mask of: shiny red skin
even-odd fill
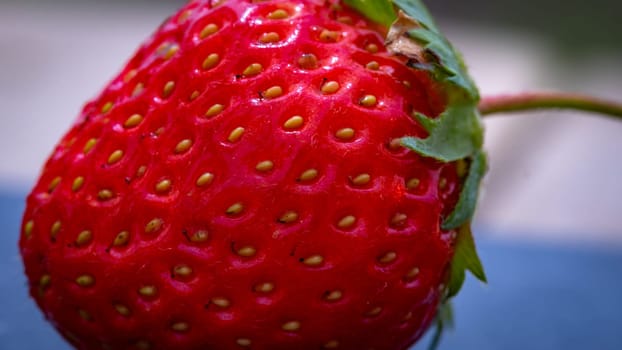
[[[32,295],[48,320],[78,349],[323,349],[406,349],[420,337],[433,320],[452,255],[454,233],[440,230],[440,222],[454,204],[460,181],[455,166],[424,159],[390,142],[405,135],[426,136],[411,116],[414,111],[436,116],[443,108],[442,96],[426,73],[410,69],[383,49],[381,32],[353,12],[323,1],[259,2],[232,0],[213,8],[209,1],[193,1],[159,28],[101,94],[85,106],[78,120],[53,152],[27,201],[20,246]],[[256,62],[262,64],[263,72],[249,78],[241,75],[247,65]],[[300,129],[286,129],[283,122],[297,114],[305,119]],[[214,68],[202,69],[202,61],[211,53],[219,53],[220,61]],[[257,39],[265,32],[279,32],[278,43],[259,43]],[[211,21],[221,30],[201,40],[198,33]],[[298,64],[301,55],[311,53],[317,57],[317,67]],[[354,138],[343,141],[334,135],[340,128],[354,128]],[[214,173],[213,181],[204,187],[196,186],[197,177],[206,172]],[[334,79],[341,87],[333,94],[323,94],[320,87]],[[283,96],[268,99],[264,91],[277,84],[283,88]],[[217,102],[225,107],[219,115],[207,118],[204,111]],[[318,170],[318,178],[304,182],[299,175],[310,167]],[[228,136],[237,126],[246,129],[239,141],[229,142]],[[134,113],[145,117],[135,128],[123,125]],[[336,42],[322,40],[322,29],[339,32]],[[378,104],[363,107],[359,99],[368,94],[376,96]],[[288,19],[267,18],[277,7],[288,11]],[[349,228],[337,227],[340,220],[351,214],[357,221]],[[206,242],[193,242],[191,238],[199,229],[209,233]],[[257,171],[256,165],[265,159],[274,162],[271,171]],[[126,245],[112,245],[121,231],[130,232]],[[186,138],[193,142],[186,152],[175,152],[176,145]],[[352,179],[365,172],[372,177],[369,183],[356,185]],[[150,233],[145,226],[154,218],[162,219],[162,226]],[[304,262],[313,255],[322,255],[324,261],[315,267]],[[228,207],[239,202],[245,207],[240,214],[227,214]],[[299,215],[289,224],[279,220],[289,210]],[[124,154],[114,165],[107,162],[116,149]],[[256,291],[257,284],[273,283],[272,292]],[[142,286],[155,286],[154,296],[138,293]],[[156,184],[170,179],[170,190],[156,191]],[[329,293],[337,290],[342,293],[339,301],[326,300]],[[257,253],[243,257],[238,250],[251,246]],[[176,273],[179,264],[192,268],[190,275]],[[176,82],[170,96],[163,92],[167,81]],[[76,242],[85,229],[92,233],[90,240]],[[420,179],[419,185],[410,189],[405,185],[410,178]],[[227,298],[229,306],[218,306],[212,298]],[[94,277],[92,283],[78,283],[80,275]],[[116,304],[127,306],[130,315],[119,314]],[[299,329],[282,329],[290,321],[298,321]],[[379,70],[366,69],[368,61],[378,61]],[[405,221],[391,222],[396,214],[406,214]],[[98,139],[92,148],[85,152],[89,139]],[[378,53],[369,52],[369,43],[378,45]],[[82,186],[74,186],[77,177],[85,177]],[[144,90],[133,94],[138,83],[144,84]],[[395,252],[394,260],[385,258]],[[408,275],[416,267],[419,273]]]

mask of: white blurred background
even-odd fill
[[[0,192],[25,194],[35,180],[40,167],[58,139],[67,129],[85,101],[96,94],[130,56],[139,43],[155,29],[163,19],[181,5],[183,1],[18,1],[0,0]],[[497,116],[486,120],[487,134],[486,147],[492,160],[476,222],[487,235],[518,240],[544,240],[559,243],[591,241],[598,244],[622,246],[622,230],[617,220],[622,211],[622,122],[573,112],[546,111],[527,115]],[[618,19],[621,4],[607,0],[587,2],[542,0],[537,2],[518,1],[489,1],[429,0],[441,27],[463,53],[473,75],[484,95],[544,88],[582,92],[622,101],[622,25]]]

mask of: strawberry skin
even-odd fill
[[[358,14],[338,4],[321,1],[228,1],[220,4],[194,0],[165,22],[96,99],[86,105],[76,123],[55,148],[27,201],[20,246],[32,295],[48,320],[77,349],[407,349],[431,324],[442,296],[453,251],[455,232],[441,230],[441,219],[452,210],[459,194],[462,172],[457,163],[442,163],[405,150],[396,140],[405,136],[425,136],[426,132],[412,116],[416,112],[435,117],[444,109],[444,96],[427,72],[412,69],[385,51],[382,32]]]

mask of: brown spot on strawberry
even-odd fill
[[[232,131],[228,137],[228,141],[232,143],[238,142],[241,138],[243,135],[245,131],[245,128],[241,127],[237,127]]]
[[[123,82],[126,83],[130,82],[137,74],[138,73],[136,69],[130,69],[123,77]]]
[[[113,152],[112,152],[109,157],[107,161],[108,165],[112,165],[119,162],[122,158],[124,154],[125,153],[121,150],[117,150]]]
[[[189,323],[185,322],[176,322],[171,325],[171,330],[178,333],[184,333],[189,331],[190,330],[190,326]]]
[[[301,323],[298,321],[288,321],[281,326],[282,330],[289,332],[295,332],[299,331],[301,327]]]
[[[198,90],[194,90],[189,97],[189,101],[193,101],[197,99],[200,96],[200,92]]]
[[[417,267],[413,267],[405,274],[405,278],[409,280],[410,280],[418,276],[420,272],[420,269]]]
[[[273,86],[260,93],[260,96],[265,99],[274,99],[283,95],[283,88],[279,86]]]
[[[379,306],[376,306],[365,312],[365,316],[368,317],[375,317],[379,315],[383,310],[383,308]]]
[[[366,64],[366,68],[370,70],[378,70],[379,68],[379,63],[375,61],[371,61]]]
[[[283,127],[285,129],[289,131],[293,130],[298,129],[304,124],[304,120],[302,116],[293,116],[284,122]]]
[[[397,253],[394,251],[389,251],[381,255],[377,258],[377,261],[381,264],[388,264],[394,262],[397,258]]]
[[[209,108],[205,114],[206,117],[210,118],[215,116],[219,114],[224,110],[224,106],[221,104],[214,104]]]
[[[204,39],[211,35],[216,33],[219,29],[218,25],[217,25],[213,23],[209,23],[202,29],[199,35],[200,39]]]
[[[274,167],[274,163],[273,162],[269,160],[259,162],[256,166],[256,170],[263,173],[271,171]]]
[[[183,264],[179,264],[181,265],[176,265],[173,269],[173,273],[171,274],[175,277],[188,277],[192,275],[193,271],[193,269],[187,265]]]
[[[336,42],[340,40],[340,32],[336,31],[326,30],[328,29],[324,29],[320,32],[319,36],[319,40],[320,40],[324,42],[328,42],[332,43]]]
[[[85,179],[84,177],[80,176],[75,178],[72,184],[72,191],[75,192],[79,191],[82,187],[84,185]]]
[[[117,313],[121,315],[122,316],[127,317],[131,315],[131,311],[128,306],[125,305],[120,303],[117,303],[113,305],[113,306]]]
[[[375,43],[370,43],[365,46],[365,50],[371,53],[377,53],[379,50],[378,45],[374,44]]]
[[[447,186],[447,178],[444,178],[444,177],[439,180],[439,189],[444,190]]]
[[[60,176],[57,176],[49,183],[48,188],[48,193],[52,193],[58,186],[61,183],[62,179]]]
[[[135,345],[138,350],[150,350],[152,347],[151,343],[148,341],[144,340],[140,340],[136,342]]]
[[[299,219],[297,218],[299,217],[297,212],[293,211],[288,211],[282,215],[279,219],[278,221],[285,224],[294,222]]]
[[[219,55],[215,53],[210,53],[204,60],[202,64],[202,69],[204,70],[208,70],[213,68],[218,64],[220,60],[220,56]]]
[[[276,20],[285,19],[289,17],[289,15],[287,11],[283,9],[278,9],[269,13],[266,17],[269,19]]]
[[[333,94],[339,90],[340,86],[338,82],[334,81],[328,81],[324,83],[321,88],[321,92],[324,94]]]
[[[80,233],[75,242],[77,246],[82,246],[86,245],[91,242],[93,238],[93,233],[89,230],[85,230],[81,232]]]
[[[149,221],[145,227],[144,231],[147,233],[154,233],[162,229],[164,222],[161,218],[155,218],[150,221]]]
[[[269,282],[262,282],[264,283],[260,283],[254,286],[253,290],[259,293],[268,293],[272,292],[275,288],[275,286],[273,283]]]
[[[108,101],[110,102],[105,103],[101,109],[101,113],[103,114],[107,114],[112,108],[114,104],[113,103],[113,102]]]
[[[391,218],[390,225],[394,227],[404,227],[407,222],[408,217],[406,214],[402,213],[397,213]]]
[[[358,186],[364,186],[368,184],[371,180],[371,175],[367,173],[363,173],[354,177],[350,177],[350,181],[353,185]]]
[[[55,240],[62,227],[62,223],[59,219],[52,224],[52,225],[50,229],[50,235],[53,241]]]
[[[406,188],[409,190],[413,190],[417,188],[420,184],[421,182],[419,178],[411,178],[407,180],[406,184]]]
[[[138,294],[143,297],[150,297],[148,298],[155,297],[157,294],[157,288],[153,285],[143,285],[145,286],[141,286],[138,290]]]
[[[169,42],[163,44],[157,49],[156,54],[161,57],[165,60],[169,60],[170,59],[179,52],[180,48],[178,44]]]
[[[81,318],[86,321],[93,321],[93,318],[91,314],[85,310],[83,309],[77,309],[78,313]]]
[[[337,222],[337,227],[341,229],[346,229],[350,228],[355,225],[356,221],[356,217],[352,215],[348,215],[343,217]]]
[[[188,139],[184,139],[177,144],[174,151],[175,151],[176,154],[181,154],[185,153],[191,148],[193,144],[192,140]]]
[[[355,133],[354,129],[350,128],[342,128],[344,129],[340,129],[335,133],[335,137],[341,141],[349,141],[354,138]]]
[[[162,95],[165,99],[166,98],[170,97],[175,88],[175,84],[176,85],[174,81],[168,81],[164,86],[163,88]]]
[[[99,191],[97,196],[100,201],[107,201],[113,198],[114,196],[114,192],[113,194],[112,190],[107,189],[103,189]]]
[[[214,176],[212,173],[207,172],[202,174],[198,177],[198,178],[196,182],[196,186],[200,187],[204,187],[213,182]]]
[[[90,152],[95,146],[97,142],[97,139],[93,138],[90,138],[85,144],[83,148],[83,153],[86,154]]]
[[[339,346],[339,342],[336,340],[331,340],[327,342],[323,345],[323,348],[328,349],[337,349]]]
[[[136,97],[140,95],[145,89],[144,83],[140,82],[136,84],[131,94],[132,97]]]
[[[373,95],[369,95],[369,94],[364,96],[360,99],[359,104],[366,107],[372,107],[376,105],[377,103],[377,98]]]
[[[24,235],[25,237],[29,238],[33,235],[32,234],[34,227],[34,221],[32,220],[30,220],[26,222],[23,229]]]
[[[323,296],[323,299],[330,302],[334,302],[342,299],[343,295],[343,292],[340,290],[334,290],[330,291],[326,291]]]
[[[303,264],[310,267],[316,267],[322,265],[324,262],[324,257],[320,255],[316,254],[317,255],[312,255],[308,257],[304,258],[301,259]]]
[[[246,77],[254,76],[258,74],[263,70],[263,66],[261,64],[257,63],[253,63],[246,67],[242,74]]]
[[[232,205],[226,210],[226,214],[229,216],[233,216],[241,214],[243,212],[244,208],[243,204],[238,202]]]
[[[316,169],[308,169],[304,171],[297,180],[300,182],[309,182],[317,178],[319,174],[318,170]]]
[[[139,125],[143,120],[144,119],[142,115],[138,114],[133,114],[125,121],[124,126],[126,129],[130,129],[135,127]]]
[[[318,67],[318,60],[317,58],[314,54],[310,53],[306,53],[302,55],[301,55],[299,59],[298,60],[298,64],[300,68],[308,70],[314,69]]]
[[[129,231],[120,231],[115,237],[113,242],[113,246],[117,247],[126,246],[129,241],[130,235]]]
[[[211,304],[215,305],[222,309],[230,307],[231,303],[232,302],[228,299],[223,297],[215,297],[210,300],[211,302]]]
[[[208,231],[204,230],[198,230],[191,235],[189,236],[189,240],[194,243],[200,243],[205,242],[208,240],[209,236]]]
[[[144,176],[145,173],[147,169],[148,168],[144,165],[143,165],[139,167],[138,168],[136,172],[136,177],[139,178],[143,176]]]
[[[259,39],[259,42],[264,43],[274,43],[279,41],[280,40],[280,36],[278,33],[274,32],[268,32],[262,34]]]
[[[236,342],[239,346],[246,347],[250,347],[252,344],[251,340],[247,338],[238,338],[237,340],[236,338]]]
[[[39,280],[39,287],[43,290],[47,289],[51,284],[51,276],[48,274],[43,274]]]
[[[183,24],[184,23],[189,19],[193,12],[192,10],[185,10],[178,16],[177,21],[179,24]]]
[[[78,276],[75,280],[76,284],[80,286],[81,287],[92,287],[95,283],[95,279],[92,275],[88,274]]]
[[[257,251],[255,247],[251,246],[244,246],[236,251],[237,255],[244,257],[251,257],[256,255]]]

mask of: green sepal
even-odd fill
[[[449,300],[447,300],[439,305],[433,326],[435,327],[433,335],[427,350],[436,350],[440,343],[442,336],[444,332],[447,328],[453,328],[454,326],[453,306]]]
[[[369,19],[375,22],[383,25],[389,27],[396,17],[392,1],[388,0],[344,0],[345,4],[353,8],[361,13]]]
[[[418,62],[418,68],[424,69],[430,71],[435,78],[440,82],[450,82],[458,86],[468,94],[469,99],[478,100],[479,94],[476,86],[468,74],[462,57],[440,31],[435,24],[434,20],[425,6],[420,0],[393,0],[394,4],[399,8],[414,21],[412,28],[407,30],[407,34],[416,41],[427,51],[433,55],[428,56],[426,62]]]
[[[457,228],[470,221],[474,214],[479,193],[481,182],[487,171],[487,159],[485,153],[480,150],[473,157],[470,164],[468,174],[465,180],[457,203],[453,210],[443,221],[441,225],[442,229],[449,230]]]
[[[412,137],[406,137],[401,140],[402,145],[412,150],[421,155],[439,160],[443,162],[450,162],[466,158],[474,154],[482,148],[483,140],[483,129],[479,120],[479,116],[474,113],[473,106],[466,104],[457,104],[453,105],[449,105],[445,111],[436,119],[429,118],[422,114],[418,113],[414,116],[428,132],[429,136],[424,139]]]
[[[483,266],[477,252],[470,226],[470,223],[466,223],[458,229],[454,249],[454,255],[451,264],[450,274],[446,294],[446,301],[458,294],[464,282],[467,269],[475,277],[482,282],[487,283],[487,278]]]
[[[393,3],[401,9],[406,13],[413,18],[425,28],[438,33],[439,31],[431,15],[423,3],[419,0],[393,0]]]

